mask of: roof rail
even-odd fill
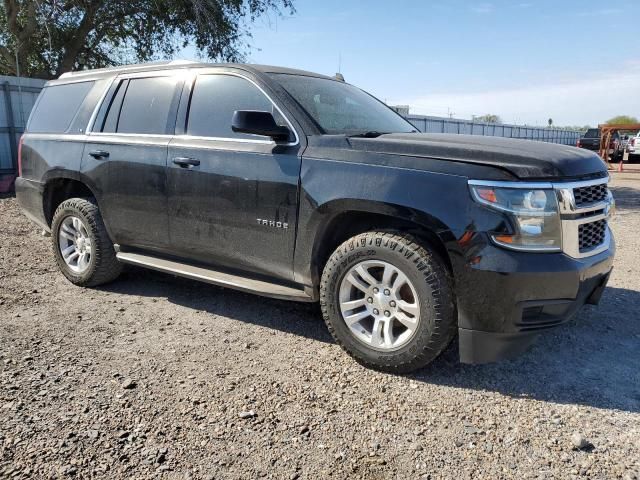
[[[142,71],[159,67],[168,66],[166,67],[175,66],[183,66],[200,64],[198,62],[187,60],[171,60],[169,61],[158,61],[139,64],[134,64],[95,69],[75,71],[63,73],[59,78],[61,79],[86,75],[90,75],[98,73],[103,73],[112,71],[117,72],[124,72],[132,70],[137,70]]]

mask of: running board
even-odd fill
[[[252,279],[221,272],[142,254],[126,252],[117,252],[116,257],[120,262],[145,267],[162,272],[169,273],[183,277],[245,292],[279,299],[303,302],[313,302],[313,298],[303,290],[259,280]]]

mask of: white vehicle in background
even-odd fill
[[[634,136],[630,137],[627,148],[629,154],[628,161],[631,163],[640,160],[640,131]]]

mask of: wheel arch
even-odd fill
[[[49,227],[51,226],[56,209],[61,203],[70,198],[79,197],[93,197],[98,201],[93,188],[89,186],[84,178],[77,174],[62,172],[60,175],[46,177],[43,192],[43,207],[44,217]]]
[[[354,236],[367,231],[378,230],[391,230],[413,235],[422,243],[429,247],[441,258],[448,269],[452,272],[452,265],[446,244],[454,237],[446,225],[438,219],[424,212],[410,208],[382,202],[360,201],[337,201],[330,205],[324,205],[322,218],[318,221],[314,240],[310,255],[310,276],[314,285],[318,285],[324,266],[331,254],[341,243]]]

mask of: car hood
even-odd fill
[[[439,159],[492,166],[503,169],[522,179],[543,179],[599,177],[607,174],[606,166],[599,156],[590,151],[574,147],[548,143],[541,141],[521,140],[489,136],[449,134],[407,133],[405,134],[385,134],[375,138],[363,138],[351,137],[349,141],[353,149],[371,152],[416,157]]]

